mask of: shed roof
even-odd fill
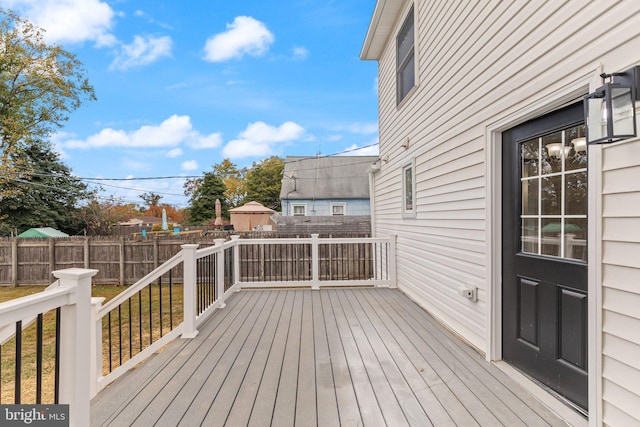
[[[375,156],[347,156],[313,157],[287,156],[285,160],[282,184],[280,196],[280,200],[319,199],[369,199],[369,185],[368,168],[379,158]]]
[[[39,228],[31,228],[18,235],[17,237],[22,238],[44,238],[65,237],[69,237],[68,234],[50,227],[43,227]]]
[[[249,202],[242,206],[230,209],[229,208],[229,212],[236,213],[275,213],[275,211],[271,209],[266,207],[260,203],[255,201],[251,201],[253,202]]]

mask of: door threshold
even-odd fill
[[[574,404],[541,385],[512,366],[504,361],[492,361],[493,364],[526,389],[533,397],[544,405],[566,422],[569,426],[580,427],[586,427],[589,425],[588,418],[588,413],[585,413],[584,409],[578,407]]]

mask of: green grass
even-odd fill
[[[173,314],[169,309],[169,285],[163,282],[162,287],[162,328],[160,328],[160,294],[158,285],[153,283],[150,297],[148,288],[121,305],[120,314],[116,308],[111,313],[111,327],[110,329],[107,315],[103,319],[103,374],[109,373],[109,355],[108,336],[111,329],[112,344],[111,365],[114,370],[119,365],[122,357],[122,363],[139,352],[141,344],[143,349],[169,331],[171,318],[174,327],[182,322],[182,285],[172,286]],[[21,403],[36,403],[36,324],[34,322],[23,330],[22,344]],[[42,403],[53,403],[55,339],[55,310],[43,315],[43,348]],[[0,346],[0,404],[15,403],[15,378],[16,342],[14,337]],[[46,286],[22,286],[17,288],[11,287],[0,287],[0,302],[6,301],[43,291]],[[92,287],[92,297],[106,297],[104,304],[128,288],[123,286],[104,285]],[[129,309],[131,313],[133,327],[129,326]],[[121,339],[123,352],[119,353]],[[141,318],[142,332],[139,327]],[[148,318],[151,310],[152,318]]]

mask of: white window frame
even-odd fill
[[[305,203],[291,203],[291,216],[307,216],[307,204]],[[303,215],[300,215],[295,213],[296,207],[302,207],[304,212]]]
[[[346,216],[346,203],[344,202],[333,202],[331,203],[330,204],[330,210],[331,216]],[[334,207],[342,207],[342,213],[337,215],[334,211]]]
[[[402,216],[405,218],[416,218],[416,192],[415,175],[416,177],[415,168],[415,160],[413,159],[408,162],[404,163],[401,168],[402,194],[401,200],[402,208]],[[411,195],[411,209],[407,208],[407,197],[409,190]],[[410,177],[412,182],[408,185],[407,180],[407,170],[411,171]]]
[[[416,40],[416,9],[415,5],[411,5],[405,15],[405,17],[396,35],[396,105],[400,106],[409,96],[414,90],[418,83],[417,57]],[[410,22],[409,17],[413,18],[411,23],[412,29],[413,42],[406,55],[402,58],[400,58],[399,45],[399,36]],[[413,74],[413,86],[404,94],[402,94],[402,73],[407,67],[412,60],[414,69]]]

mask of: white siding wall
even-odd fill
[[[603,189],[602,200],[603,216],[602,220],[603,240],[602,252],[603,346],[602,366],[603,406],[603,422],[609,425],[640,425],[640,141],[631,141],[608,147],[603,150]]]
[[[489,1],[473,2],[441,0],[415,2],[417,22],[418,87],[397,108],[395,96],[395,36],[412,2],[407,1],[379,61],[380,142],[381,170],[375,178],[375,226],[376,234],[398,234],[398,286],[483,352],[489,345],[486,317],[488,313],[487,284],[490,243],[486,239],[486,230],[490,223],[486,198],[489,169],[498,165],[487,164],[487,129],[508,117],[542,102],[553,94],[589,81],[601,72],[619,71],[640,63],[640,2],[578,1]],[[401,166],[413,157],[416,165],[416,219],[403,218],[401,212]],[[640,343],[640,315],[637,307],[634,315],[620,308],[605,312],[605,326],[615,316],[623,316],[634,327],[626,328],[628,334],[636,334],[633,339],[627,337],[625,343]],[[607,212],[629,208],[628,201],[619,201],[620,197],[639,197],[639,193],[606,196]],[[614,251],[624,254],[631,246],[639,253],[636,241],[606,243],[605,258]],[[473,303],[456,294],[461,284],[479,287],[479,302]],[[620,292],[626,292],[640,304],[640,295],[629,290],[605,289],[605,304],[615,305]],[[605,180],[614,174],[623,182],[627,173],[640,178],[640,170],[615,170],[610,165]],[[604,371],[624,372],[617,360],[606,358]],[[615,389],[607,382],[606,394],[620,396],[624,387],[618,382]],[[640,211],[636,210],[627,220],[640,230]],[[605,279],[613,270],[607,265],[602,269]],[[636,399],[640,392],[636,385],[629,393]],[[627,366],[638,374],[638,362]],[[640,154],[636,153],[631,162],[640,163]],[[635,268],[639,268],[640,256],[635,256]],[[610,346],[612,338],[606,336],[605,347]],[[409,149],[401,147],[409,137]],[[612,158],[605,164],[616,164]]]

